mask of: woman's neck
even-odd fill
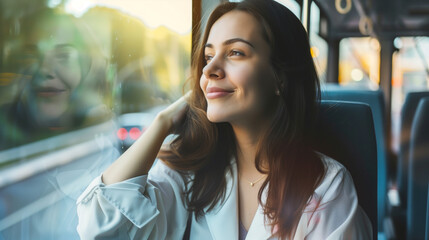
[[[260,172],[256,169],[255,165],[255,161],[256,153],[260,139],[263,128],[261,126],[257,127],[241,127],[236,125],[232,125],[236,139],[237,145],[237,162],[239,173],[252,177],[260,175]]]

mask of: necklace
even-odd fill
[[[250,186],[252,187],[258,182],[264,178],[265,176],[264,175],[262,176],[258,179],[257,180],[252,182],[247,180],[245,181],[249,182]]]

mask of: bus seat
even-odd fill
[[[427,206],[429,171],[429,97],[421,99],[416,110],[411,129],[409,153],[409,166],[408,187],[407,218],[407,239],[412,240],[417,239],[421,239],[425,236],[426,214],[425,210]]]
[[[402,209],[405,209],[407,205],[408,170],[409,160],[409,155],[410,139],[412,122],[420,99],[425,97],[429,97],[429,93],[428,90],[423,92],[409,92],[406,96],[401,112],[400,133],[400,145],[398,157],[397,172],[397,187],[400,199],[400,204]]]
[[[344,165],[352,175],[357,192],[360,206],[362,207],[371,221],[373,228],[374,239],[377,239],[377,153],[375,133],[371,110],[367,104],[353,102],[335,101],[327,101],[323,100],[321,103],[319,116],[314,133],[313,145],[316,150],[335,159]]]
[[[325,85],[322,95],[322,100],[340,100],[345,101],[360,102],[368,104],[371,108],[374,122],[375,134],[377,145],[378,183],[377,181],[378,187],[378,230],[382,232],[383,221],[386,210],[386,205],[388,173],[388,162],[387,145],[386,136],[384,108],[384,101],[383,92],[380,90],[355,89],[339,87],[338,85]]]

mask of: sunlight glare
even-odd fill
[[[120,10],[125,13],[140,19],[150,28],[156,28],[160,26],[164,26],[180,34],[186,34],[191,31],[192,17],[192,0],[70,0],[66,3],[65,10],[77,16],[81,16],[92,7],[97,6],[103,6]]]

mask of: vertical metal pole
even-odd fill
[[[303,25],[306,30],[309,36],[310,30],[310,20],[311,20],[310,16],[311,10],[311,6],[312,0],[303,0],[302,15],[302,21]]]
[[[326,82],[334,83],[338,83],[339,81],[339,46],[340,40],[338,39],[329,39],[328,42],[328,58],[327,69]]]
[[[380,55],[380,86],[384,94],[385,103],[386,135],[388,150],[392,148],[391,129],[391,106],[392,84],[392,65],[393,53],[394,47],[392,38],[380,38],[379,41],[381,46]]]

